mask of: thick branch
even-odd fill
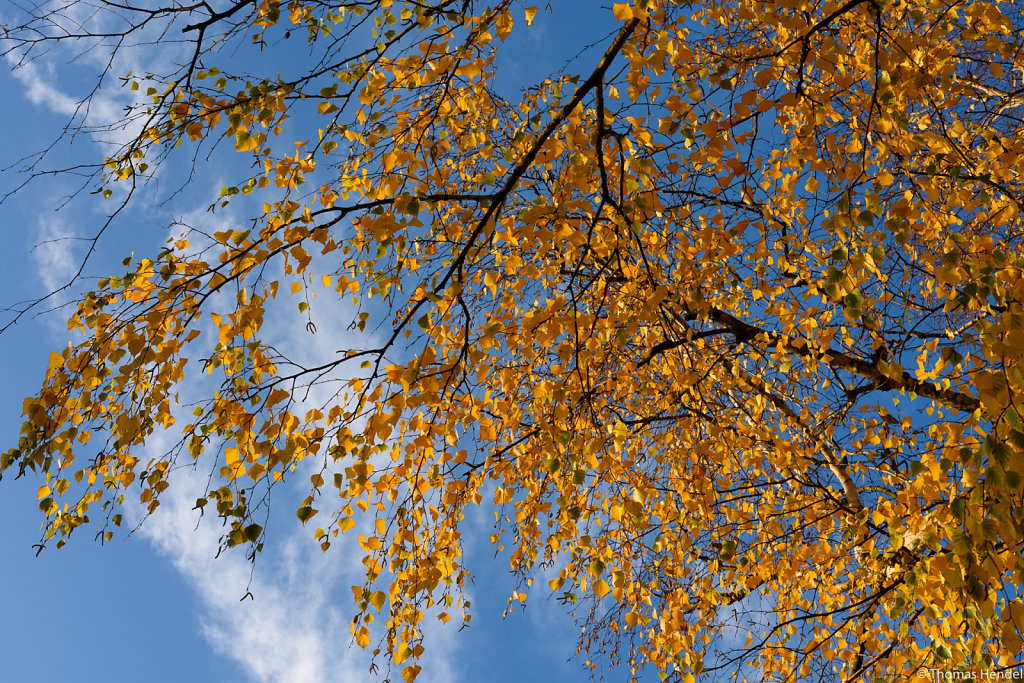
[[[182,33],[199,30],[201,32],[211,25],[223,19],[230,17],[247,5],[251,4],[251,0],[242,0],[224,11],[212,13],[206,20],[193,24],[188,25],[182,28]]]
[[[901,368],[900,375],[894,376],[884,373],[880,367],[881,359],[871,362],[835,350],[817,348],[805,339],[796,338],[765,330],[749,324],[719,309],[712,308],[709,312],[709,317],[716,322],[729,328],[737,338],[749,342],[761,339],[769,345],[780,347],[802,358],[815,359],[833,368],[841,370],[881,383],[885,383],[895,389],[912,392],[963,412],[970,413],[980,409],[982,403],[976,398],[964,393],[942,388],[935,384],[917,379]]]

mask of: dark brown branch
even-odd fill
[[[765,330],[749,324],[719,309],[712,308],[707,316],[716,322],[729,328],[737,337],[749,342],[763,341],[763,345],[781,347],[802,358],[818,360],[833,368],[839,369],[881,383],[886,383],[894,389],[912,392],[962,412],[971,413],[981,408],[981,403],[977,398],[964,393],[942,388],[930,382],[918,380],[900,367],[901,372],[895,378],[880,369],[881,359],[871,362],[851,356],[842,352],[826,348],[817,348],[808,341]]]

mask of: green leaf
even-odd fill
[[[296,514],[301,523],[304,525],[316,512],[311,506],[304,506],[297,509]]]

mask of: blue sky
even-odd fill
[[[325,554],[293,517],[284,514],[254,572],[239,552],[214,558],[219,530],[209,519],[199,525],[191,507],[200,480],[183,471],[158,512],[133,535],[121,534],[103,548],[82,535],[60,551],[49,549],[35,557],[41,519],[34,500],[38,481],[5,477],[0,494],[0,547],[5,548],[0,580],[5,586],[0,624],[0,678],[12,681],[305,681],[311,683],[375,680],[367,672],[368,660],[349,637],[350,585],[359,581],[357,561],[341,543]],[[491,528],[484,514],[468,523],[478,532],[468,551],[479,578],[471,590],[475,610],[471,629],[438,628],[431,631],[421,681],[572,681],[589,679],[576,660],[571,662],[578,630],[544,589],[536,592],[526,612],[500,619],[508,593],[507,567],[485,540]],[[35,297],[64,283],[79,265],[86,245],[69,237],[92,235],[111,206],[86,192],[65,203],[62,198],[78,189],[71,178],[45,178],[28,184],[0,206],[6,248],[0,251],[4,307]],[[46,148],[56,138],[93,82],[87,78],[104,57],[98,54],[73,64],[58,50],[12,75],[9,62],[0,72],[0,87],[6,95],[0,118],[5,133],[2,166],[18,168],[18,159]],[[84,274],[96,276],[118,271],[124,256],[155,254],[168,235],[163,227],[176,218],[204,225],[226,224],[234,217],[230,210],[213,216],[205,211],[220,185],[232,177],[231,157],[222,155],[202,165],[190,190],[161,204],[186,166],[172,161],[105,238]],[[38,311],[0,335],[0,433],[4,450],[16,443],[22,399],[38,388],[49,352],[67,343],[63,311]],[[568,47],[600,40],[611,13],[592,2],[560,2],[555,15],[540,11],[532,31],[512,43],[501,64],[512,88],[563,66]],[[62,140],[42,166],[59,167],[102,158],[113,133]],[[113,86],[98,92],[92,122],[115,117],[127,94]],[[7,193],[25,178],[9,170],[0,175],[0,192]],[[312,344],[283,327],[281,343]],[[157,46],[146,58],[169,58]],[[126,69],[135,65],[115,62],[114,76]],[[63,294],[51,300],[56,307],[68,300]],[[609,680],[624,679],[623,672],[612,672]],[[239,601],[251,589],[255,599]],[[350,334],[340,327],[329,336]]]

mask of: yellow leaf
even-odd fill
[[[400,664],[407,660],[412,654],[411,648],[405,642],[399,642],[395,649],[393,657],[395,663]]]
[[[370,644],[370,636],[369,629],[365,626],[358,629],[355,635],[355,640],[358,646],[365,649]]]
[[[150,259],[129,259],[70,307],[71,347],[50,355],[49,370],[25,407],[18,443],[0,454],[0,469],[35,477],[47,537],[57,542],[87,522],[119,526],[125,495],[153,505],[177,479],[153,449],[167,429],[210,478],[197,507],[218,514],[229,547],[264,538],[253,520],[283,504],[305,524],[324,511],[314,539],[362,562],[351,634],[362,648],[373,639],[410,681],[429,614],[469,618],[466,586],[475,561],[467,549],[478,506],[491,508],[495,549],[519,568],[557,561],[548,586],[567,602],[610,599],[616,614],[577,609],[595,650],[637,644],[634,664],[688,681],[732,594],[767,595],[765,622],[782,623],[796,613],[832,616],[768,636],[743,619],[736,634],[765,672],[849,666],[849,633],[866,646],[871,676],[932,660],[922,646],[951,640],[940,619],[912,619],[923,607],[972,622],[996,615],[997,583],[1013,582],[1013,557],[993,543],[1012,549],[1016,528],[1000,505],[1019,499],[1024,398],[1020,200],[1020,120],[1009,80],[1021,70],[1013,3],[914,3],[839,12],[821,3],[738,3],[611,0],[617,32],[583,23],[557,37],[576,58],[570,66],[497,97],[489,81],[508,77],[491,44],[535,23],[540,8],[513,3],[368,3],[260,2],[231,18],[240,35],[257,36],[223,58],[237,69],[220,77],[214,40],[193,73],[187,61],[149,94],[147,128],[104,166],[103,184],[146,173],[145,162],[185,154],[165,167],[195,173],[197,190],[228,167],[211,230],[185,227]],[[903,606],[875,620],[836,610],[850,599],[823,568],[898,577],[906,569],[900,539],[921,567]],[[1010,593],[983,646],[1011,654],[1020,646],[1024,605]],[[196,163],[192,144],[214,130],[228,139]],[[323,303],[316,337],[301,332],[315,296]],[[511,609],[540,575],[504,587]],[[220,162],[237,148],[251,167]],[[308,28],[323,40],[283,40]],[[278,281],[295,295],[277,301]]]
[[[290,393],[288,391],[279,388],[271,391],[268,396],[265,405],[268,409],[290,397]]]

